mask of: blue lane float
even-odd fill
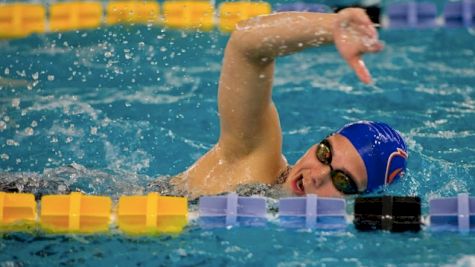
[[[437,26],[436,22],[437,16],[437,9],[435,4],[427,2],[407,2],[405,3],[398,3],[390,4],[387,9],[387,14],[389,21],[389,28],[432,28]]]
[[[275,11],[280,12],[294,11],[307,12],[331,13],[333,13],[333,10],[329,6],[321,4],[311,3],[295,2],[297,3],[282,4],[278,6],[277,7]]]
[[[431,199],[429,202],[430,226],[433,231],[455,231],[464,232],[475,231],[475,198],[471,197],[466,193],[460,193],[457,197],[445,198],[439,198]]]
[[[344,199],[338,198],[324,198],[311,194],[310,194],[305,197],[300,197],[284,198],[279,200],[279,221],[281,226],[287,228],[311,228],[327,230],[339,230],[347,227],[346,216],[346,203]]]
[[[464,0],[459,2],[449,2],[445,5],[444,10],[444,19],[446,27],[471,27],[475,26],[475,2],[468,0]]]
[[[267,224],[266,209],[266,203],[264,198],[258,197],[241,197],[234,193],[230,193],[224,196],[213,196],[201,197],[199,200],[199,223],[201,227],[208,228],[220,227],[239,226],[263,226]]]

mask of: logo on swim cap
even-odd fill
[[[384,123],[368,121],[361,121],[346,125],[337,132],[347,138],[353,145],[359,153],[365,164],[368,179],[368,183],[366,191],[372,191],[380,187],[391,183],[403,175],[406,167],[406,161],[408,156],[406,144],[400,134],[390,126]]]
[[[396,177],[403,176],[404,169],[406,160],[408,156],[407,152],[397,147],[397,151],[393,152],[389,157],[387,162],[385,178],[385,185],[392,183]]]

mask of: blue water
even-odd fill
[[[215,143],[219,133],[216,92],[223,51],[228,36],[217,32],[206,33],[182,32],[143,27],[113,27],[96,30],[34,36],[21,40],[0,42],[0,76],[3,84],[0,93],[0,177],[28,177],[48,181],[60,180],[87,193],[108,195],[116,199],[119,195],[143,193],[147,183],[163,175],[172,175],[183,171]],[[284,137],[284,152],[291,164],[311,145],[348,122],[364,119],[384,121],[400,130],[408,142],[410,158],[406,177],[385,192],[391,194],[420,196],[423,202],[423,212],[427,214],[429,199],[467,192],[475,196],[475,46],[474,31],[440,29],[419,31],[381,31],[381,38],[387,43],[384,52],[364,57],[376,81],[371,87],[360,84],[332,47],[314,49],[278,60],[273,98],[279,110]],[[82,236],[12,233],[0,237],[0,266],[47,265],[108,265],[129,266],[212,265],[315,266],[448,265],[469,266],[475,264],[475,234],[419,232],[398,234],[357,232],[351,224],[343,232],[291,231],[282,229],[272,222],[265,228],[254,228],[202,230],[193,221],[181,235],[173,236],[130,238],[113,229],[110,234]],[[348,199],[349,214],[353,202]]]

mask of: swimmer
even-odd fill
[[[192,198],[202,195],[216,194],[233,191],[245,184],[265,184],[269,185],[282,184],[283,191],[295,195],[316,194],[320,196],[335,197],[372,191],[392,182],[404,173],[407,155],[406,146],[400,134],[386,124],[375,122],[358,122],[347,125],[322,140],[315,140],[315,143],[291,168],[282,154],[282,134],[277,110],[271,98],[275,59],[280,56],[291,54],[307,48],[330,43],[334,43],[341,56],[354,71],[359,79],[366,84],[371,82],[370,74],[361,58],[364,53],[380,52],[383,48],[373,24],[363,9],[349,8],[334,14],[325,14],[302,12],[278,13],[266,16],[262,16],[239,23],[231,35],[226,47],[219,84],[218,99],[218,108],[220,116],[220,136],[217,144],[186,171],[171,180],[171,184],[185,195]]]

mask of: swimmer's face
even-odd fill
[[[332,179],[330,166],[321,162],[317,157],[316,153],[318,144],[315,144],[298,160],[290,172],[285,184],[285,188],[290,192],[296,195],[315,194],[324,197],[340,197],[346,194],[336,189]],[[355,183],[358,192],[364,192],[367,186],[367,178],[366,169],[363,161],[358,152],[347,138],[339,134],[336,134],[326,138],[331,146],[331,165],[334,170],[338,170],[348,175]]]

